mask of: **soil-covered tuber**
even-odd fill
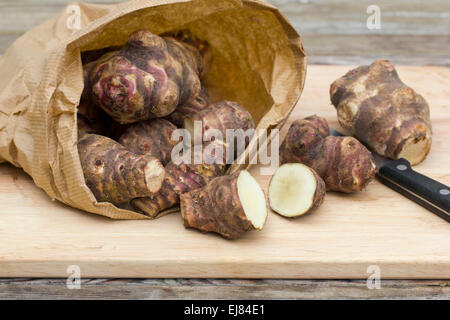
[[[125,203],[135,198],[148,196],[158,191],[161,187],[165,174],[165,170],[160,161],[153,157],[148,155],[137,155],[129,151],[124,147],[112,139],[103,136],[92,134],[85,134],[78,142],[78,150],[85,179],[86,185],[90,188],[98,202],[109,202],[115,204],[120,204]]]
[[[241,171],[231,175],[219,177],[211,181],[204,187],[181,195],[181,213],[185,227],[194,228],[204,232],[215,232],[228,239],[235,239],[241,236],[246,232],[253,230],[261,230],[265,223],[267,216],[267,208],[265,196],[263,191],[256,180],[246,171]]]
[[[305,165],[298,163],[289,163],[281,166],[275,173],[270,181],[269,192],[269,199],[270,207],[277,213],[283,216],[291,218],[301,216],[311,212],[321,205],[326,193],[326,188],[323,179],[312,169]]]
[[[132,123],[157,117],[164,117],[173,112],[178,105],[184,105],[193,100],[199,95],[201,87],[199,76],[202,72],[202,58],[199,51],[190,44],[168,37],[160,37],[142,29],[132,34],[124,47],[119,50],[107,53],[98,60],[85,66],[85,91],[84,96],[88,97],[107,112],[113,119],[120,123]]]
[[[388,60],[377,60],[369,66],[361,66],[350,71],[331,85],[330,91],[331,101],[336,108],[340,124],[372,149],[379,154],[392,159],[405,158],[413,165],[420,163],[426,158],[431,146],[431,125],[428,105],[424,98],[401,81],[394,67]]]
[[[171,159],[171,154],[173,147],[180,141],[172,140],[172,134],[177,128],[175,125],[164,119],[159,118],[146,121],[139,122],[130,126],[120,138],[119,143],[126,147],[130,151],[136,154],[141,155],[148,154],[158,159],[165,165],[169,163]]]
[[[280,148],[280,161],[282,164],[287,163],[302,163],[312,168],[325,182],[327,190],[338,191],[349,193],[362,190],[374,177],[376,168],[372,155],[368,149],[353,137],[341,137],[329,136],[328,127],[326,120],[316,116],[312,116],[304,119],[295,121],[290,127],[287,135]]]

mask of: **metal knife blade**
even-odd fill
[[[410,163],[405,159],[391,160],[372,152],[373,157],[377,167],[376,175],[382,183],[432,212],[448,222],[450,222],[450,188],[443,184],[419,173],[412,169]],[[330,135],[335,136],[344,136],[342,133],[330,127]]]

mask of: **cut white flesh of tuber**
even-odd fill
[[[403,147],[397,158],[404,158],[409,161],[411,165],[415,165],[423,161],[430,149],[431,145],[431,137],[424,137],[418,141],[414,138],[409,139],[405,142]]]
[[[162,185],[165,175],[165,170],[160,161],[156,159],[151,159],[147,164],[144,169],[145,179],[146,185],[149,191],[149,192],[154,193],[159,191]]]
[[[237,180],[237,184],[238,194],[242,207],[247,218],[252,224],[256,230],[261,230],[263,227],[267,218],[267,208],[265,195],[263,191],[257,181],[246,171],[242,171],[239,175]]]
[[[316,179],[310,168],[302,164],[294,163],[282,165],[275,173],[271,180],[269,188],[269,200],[271,208],[280,215],[287,217],[295,217],[307,213],[313,204],[317,186]]]

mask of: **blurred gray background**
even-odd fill
[[[309,57],[309,63],[330,64],[363,64],[379,58],[391,59],[395,64],[434,65],[450,65],[450,0],[419,1],[415,0],[385,0],[381,1],[369,0],[269,0],[269,2],[278,7],[288,18],[302,36],[304,45]],[[13,41],[27,30],[42,22],[60,11],[71,1],[67,0],[0,0],[0,56]],[[367,8],[376,4],[380,11],[380,29],[368,29],[367,24],[374,12],[367,13]],[[123,2],[119,0],[96,0],[83,2],[106,3]]]

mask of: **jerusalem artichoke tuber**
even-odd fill
[[[226,137],[226,130],[236,130],[240,129],[243,130],[254,129],[255,125],[251,115],[247,110],[236,102],[226,101],[222,101],[208,106],[199,112],[192,115],[184,119],[183,127],[190,132],[192,137],[194,137],[194,122],[199,120],[202,124],[202,136],[208,129],[214,129],[219,130],[224,138]]]
[[[171,154],[173,147],[180,141],[172,140],[172,133],[178,128],[165,119],[151,119],[153,120],[144,121],[131,125],[119,139],[119,143],[126,147],[130,151],[136,154],[141,155],[148,154],[160,160],[165,166],[171,159]]]
[[[135,199],[131,202],[132,206],[144,213],[150,217],[155,218],[160,217],[165,210],[174,206],[179,203],[181,194],[203,187],[211,180],[224,174],[225,166],[218,164],[207,164],[203,161],[199,164],[195,164],[194,159],[196,154],[192,152],[190,161],[184,161],[179,164],[171,162],[165,167],[166,173],[161,190],[160,191],[148,197]]]
[[[197,113],[206,108],[209,104],[209,95],[207,89],[203,88],[197,98],[183,105],[178,106],[173,113],[166,117],[167,119],[178,127],[182,127],[184,119],[193,115]]]
[[[298,163],[289,163],[281,166],[275,173],[270,181],[269,192],[269,202],[272,209],[280,215],[291,218],[301,216],[311,212],[321,205],[326,193],[326,188],[323,179],[312,169],[305,165]]]
[[[261,230],[265,223],[267,216],[267,208],[265,196],[263,191],[256,180],[246,171],[241,171],[228,176],[219,177],[211,181],[204,187],[181,195],[181,213],[185,227],[194,228],[204,232],[215,232],[228,239],[234,239],[242,236],[245,232],[253,230]]]
[[[149,216],[155,218],[160,216],[161,212],[179,203],[179,198],[181,194],[203,187],[212,179],[224,174],[226,150],[224,150],[224,142],[220,139],[203,143],[204,152],[193,151],[190,158],[187,162],[183,160],[180,164],[170,163],[166,166],[166,176],[164,180],[162,189],[157,193],[147,197],[136,199],[131,202],[132,206],[143,212]],[[253,121],[250,115],[246,110],[236,103],[228,102],[227,101],[209,106],[198,113],[193,114],[184,121],[190,123],[191,119],[202,121],[204,130],[213,129],[218,129],[226,138],[226,129],[242,129],[244,130],[255,127]],[[193,159],[200,157],[201,161],[195,163]],[[221,154],[214,153],[218,148],[221,152]],[[131,145],[134,143],[125,143],[125,145]],[[192,121],[192,135],[194,125]],[[121,139],[122,144],[126,139]]]
[[[170,162],[166,167],[166,176],[161,191],[151,196],[133,200],[131,204],[136,208],[151,217],[155,218],[160,216],[161,212],[179,203],[179,199],[180,195],[204,186],[212,179],[224,174],[225,166],[226,149],[225,144],[222,140],[219,139],[203,143],[204,152],[200,154],[201,160],[201,164],[194,164],[194,158],[198,156],[198,152],[192,152],[192,157],[189,162],[183,162],[178,165]],[[207,107],[198,113],[193,114],[184,121],[192,136],[194,133],[194,126],[193,121],[202,121],[204,131],[211,129],[218,129],[223,135],[222,139],[225,139],[227,129],[245,129],[254,128],[254,123],[250,115],[246,110],[236,103],[225,101]],[[222,154],[213,154],[218,148]]]
[[[226,163],[230,163],[240,155],[239,153],[244,151],[239,149],[238,130],[244,134],[243,138],[245,139],[243,148],[248,145],[254,133],[255,124],[249,112],[243,107],[236,102],[226,101],[222,101],[211,105],[197,113],[185,118],[182,126],[190,133],[192,144],[204,144],[203,137],[208,130],[216,130],[222,137],[215,137],[216,145],[218,145],[221,140],[223,157]],[[199,122],[201,125],[200,137],[195,136],[195,122]],[[227,141],[227,138],[231,140],[227,135],[227,129],[236,134],[231,141]],[[199,142],[198,138],[202,138]]]
[[[340,124],[355,136],[379,154],[392,159],[405,158],[413,165],[420,163],[426,158],[431,146],[431,125],[428,105],[424,98],[402,82],[399,78],[394,66],[387,60],[377,60],[369,66],[362,66],[352,70],[332,84],[330,90],[331,101],[336,108]]]
[[[85,134],[78,142],[78,150],[85,179],[86,185],[90,188],[98,202],[109,202],[115,204],[121,204],[129,201],[134,198],[148,196],[160,189],[163,181],[165,172],[161,163],[154,157],[147,155],[137,155],[127,150],[118,143],[113,140],[103,136],[92,134]]]
[[[324,136],[328,130],[328,126],[325,119],[316,116],[312,116],[304,119],[295,121],[291,126],[285,139],[280,148],[280,161],[282,164],[287,163],[302,163],[314,169],[317,173],[325,182],[327,190],[338,191],[349,193],[361,190],[372,180],[375,174],[376,166],[370,152],[359,141],[352,137],[346,137]]]
[[[160,37],[142,29],[132,34],[124,47],[118,51],[109,52],[97,61],[85,66],[86,93],[95,103],[101,107],[114,119],[120,123],[131,123],[156,117],[164,117],[173,112],[178,105],[183,105],[193,100],[199,95],[201,87],[199,76],[202,71],[202,59],[198,50],[185,42],[181,42],[169,37]]]

